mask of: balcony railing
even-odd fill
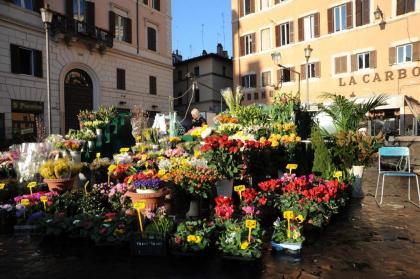
[[[89,41],[95,42],[101,47],[105,46],[111,48],[113,47],[113,39],[114,37],[112,33],[108,31],[95,26],[88,25],[86,22],[79,21],[56,12],[54,12],[53,19],[51,25],[51,29],[52,35],[64,34],[65,38],[72,38],[74,37]]]

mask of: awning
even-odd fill
[[[411,97],[406,96],[405,99],[405,100],[413,115],[417,120],[418,121],[420,121],[420,102],[417,100]]]

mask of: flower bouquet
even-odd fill
[[[44,179],[44,182],[48,184],[50,191],[54,191],[61,192],[69,190],[73,187],[74,181],[74,177],[80,172],[81,168],[81,164],[74,163],[64,157],[63,159],[53,160],[49,160],[42,164],[39,169],[39,172]]]
[[[108,176],[112,179],[114,179],[120,181],[124,181],[125,178],[136,173],[136,171],[134,167],[130,164],[113,164],[108,167]]]
[[[214,223],[208,222],[205,219],[203,220],[186,221],[179,224],[175,233],[171,239],[170,244],[172,248],[175,252],[180,252],[189,255],[195,255],[199,252],[202,252],[210,246],[210,238],[214,228]]]

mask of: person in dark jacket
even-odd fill
[[[192,121],[192,127],[190,128],[202,127],[202,126],[207,124],[206,120],[200,115],[200,111],[196,108],[195,108],[191,111]]]

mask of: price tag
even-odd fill
[[[240,198],[241,201],[242,199],[242,192],[246,190],[246,189],[245,185],[239,185],[234,187],[234,191],[237,192]]]
[[[248,228],[248,242],[252,241],[251,240],[251,237],[252,229],[255,229],[256,227],[256,220],[246,220],[245,223],[246,228]]]
[[[296,170],[298,167],[298,165],[296,164],[289,164],[286,166],[287,167],[285,168],[289,170],[289,174],[292,174],[292,170]]]
[[[120,148],[120,153],[128,153],[130,149],[131,148]]]
[[[3,190],[5,188],[6,184],[4,183],[0,183],[0,190]]]
[[[287,237],[290,238],[291,238],[290,221],[295,218],[294,216],[294,212],[292,211],[284,211],[283,213],[283,217],[287,220],[288,224]]]
[[[30,182],[30,184],[29,182],[27,186],[30,190],[30,194],[32,195],[33,193],[32,188],[33,188],[37,186],[37,183],[35,182]]]
[[[145,202],[143,201],[135,201],[133,205],[136,210],[138,214],[139,223],[140,225],[140,230],[142,234],[143,232],[143,228],[142,219],[141,210],[145,208]]]
[[[26,207],[30,205],[29,199],[22,199],[20,203],[24,206]]]
[[[336,171],[334,174],[334,178],[337,178],[339,180],[342,176],[343,178],[343,172],[341,171]]]
[[[99,151],[97,154],[96,152],[96,157],[97,159],[101,158],[101,154]]]
[[[43,204],[45,213],[47,211],[46,204],[48,201],[48,197],[46,196],[42,196],[41,195],[40,200]]]

